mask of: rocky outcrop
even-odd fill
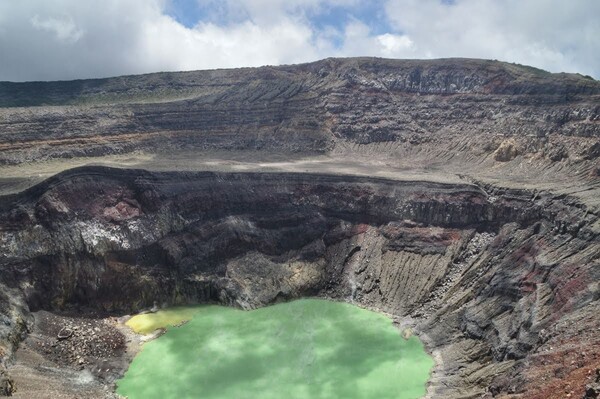
[[[33,320],[29,313],[29,309],[21,292],[17,289],[11,289],[0,282],[0,368],[0,396],[11,396],[16,390],[16,385],[6,369],[11,362],[14,351],[19,344],[26,336],[32,326]]]
[[[595,376],[593,383],[586,385],[585,393],[583,399],[595,399],[599,397],[600,397],[600,369],[596,369]]]
[[[3,396],[12,396],[12,395],[14,391],[14,383],[12,379],[7,375],[5,370],[1,369],[0,370],[0,395]]]

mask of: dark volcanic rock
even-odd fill
[[[392,180],[347,176],[297,174],[177,172],[161,173],[93,167],[67,171],[21,193],[2,199],[1,210],[3,216],[0,264],[3,284],[24,294],[30,309],[96,308],[105,311],[133,311],[152,306],[155,301],[167,304],[214,302],[250,308],[285,299],[317,294],[355,301],[397,315],[413,314],[423,320],[419,329],[426,332],[428,345],[442,354],[444,375],[451,375],[436,393],[450,397],[465,389],[462,368],[480,373],[480,380],[471,383],[472,393],[488,385],[492,376],[537,348],[542,329],[551,329],[555,322],[597,300],[596,288],[586,282],[600,280],[597,255],[598,239],[590,227],[598,218],[572,205],[567,214],[563,202],[548,194],[538,194],[534,200],[528,191],[496,191],[492,202],[482,189],[474,185]],[[15,216],[12,210],[17,204],[28,217]]]
[[[319,175],[281,174],[155,173],[98,168],[86,168],[67,172],[7,200],[3,207],[9,211],[17,201],[31,217],[30,223],[22,223],[17,227],[10,220],[1,261],[14,273],[4,273],[4,280],[16,288],[26,275],[33,288],[28,303],[35,308],[51,305],[60,308],[68,304],[103,306],[107,310],[132,310],[151,305],[154,300],[171,302],[235,300],[248,301],[251,306],[261,305],[253,298],[240,298],[236,279],[227,279],[225,262],[255,250],[279,263],[290,256],[301,262],[312,262],[325,256],[326,244],[315,245],[328,235],[328,246],[337,242],[329,231],[359,224],[381,225],[392,220],[411,220],[418,224],[457,227],[493,226],[505,217],[525,223],[537,216],[538,209],[527,204],[523,211],[501,201],[492,206],[477,187],[423,182],[397,182],[381,179]],[[431,234],[426,230],[413,228],[403,237],[394,238],[394,245],[416,245],[411,230],[426,238]],[[133,204],[127,218],[115,218],[111,212],[122,203]],[[443,253],[456,233],[450,233],[439,244]],[[468,203],[472,210],[467,214],[460,210]],[[316,292],[320,287],[316,284],[306,291]]]
[[[7,374],[5,370],[1,369],[0,370],[0,396],[12,396],[15,386],[14,388],[14,383],[12,379]]]

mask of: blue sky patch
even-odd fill
[[[331,5],[324,3],[316,9],[308,8],[290,11],[290,15],[300,16],[307,19],[307,23],[317,31],[334,29],[342,34],[348,23],[357,20],[369,27],[371,34],[376,35],[387,33],[395,33],[387,20],[381,1],[362,1],[353,6]],[[186,27],[192,28],[200,22],[210,22],[220,26],[227,26],[251,19],[250,15],[241,8],[235,11],[228,8],[227,3],[223,1],[211,0],[200,1],[196,0],[169,0],[165,12]],[[341,46],[344,41],[340,38],[333,38],[334,45]]]

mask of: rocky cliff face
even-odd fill
[[[426,335],[428,346],[442,358],[431,389],[436,395],[453,396],[476,395],[492,386],[492,378],[500,371],[509,370],[555,335],[556,322],[574,314],[592,311],[598,299],[598,236],[591,229],[598,217],[546,194],[535,197],[531,193],[497,190],[492,197],[476,185],[404,181],[327,175],[228,173],[161,173],[103,168],[82,168],[68,171],[20,194],[5,199],[2,208],[2,283],[14,292],[21,292],[30,309],[98,308],[114,312],[138,310],[160,303],[216,302],[249,308],[296,297],[319,295],[351,301],[401,317],[413,316],[411,324]],[[15,332],[20,328],[18,320],[9,320]],[[589,329],[598,328],[591,319]],[[523,381],[516,389],[526,389]]]
[[[10,164],[55,157],[92,156],[145,149],[151,151],[193,149],[267,149],[285,152],[321,153],[332,150],[338,141],[362,144],[428,141],[458,133],[469,135],[493,134],[544,137],[552,133],[570,136],[598,137],[600,133],[600,82],[575,75],[556,75],[532,68],[491,61],[463,60],[407,61],[370,59],[330,60],[297,66],[155,74],[108,79],[67,82],[0,83],[0,162]]]
[[[500,219],[525,220],[535,217],[502,203],[489,204],[483,193],[474,186],[418,182],[399,182],[343,176],[284,174],[152,173],[101,168],[82,168],[66,172],[7,201],[5,205],[2,246],[3,262],[14,273],[10,285],[17,287],[25,280],[32,293],[27,302],[34,307],[62,307],[68,304],[101,306],[108,310],[131,310],[151,305],[154,300],[172,303],[214,301],[236,302],[243,307],[259,306],[275,300],[277,295],[298,296],[305,292],[299,287],[290,287],[287,293],[274,286],[273,291],[263,298],[241,295],[243,290],[227,270],[227,262],[253,253],[263,256],[262,262],[279,259],[268,274],[276,272],[291,260],[315,262],[315,280],[307,282],[306,293],[319,291],[325,271],[325,258],[327,247],[356,235],[355,229],[391,224],[380,233],[390,236],[390,244],[415,241],[416,246],[421,233],[403,239],[394,235],[423,229],[402,227],[403,221],[415,226],[469,227],[498,225]],[[454,234],[442,232],[438,243],[434,240],[426,251],[444,253],[448,245],[460,235],[458,229]],[[256,266],[256,270],[244,270],[240,283],[263,268]],[[112,269],[132,274],[132,279],[124,279]],[[256,287],[264,297],[267,287]],[[464,207],[471,207],[471,212],[463,212]],[[259,260],[239,263],[256,264]]]
[[[459,398],[488,396],[543,398],[582,394],[591,370],[600,362],[599,308],[600,288],[600,164],[600,82],[576,75],[552,74],[522,66],[479,60],[400,61],[350,58],[286,67],[159,74],[88,81],[11,84],[0,82],[0,160],[5,175],[0,182],[0,316],[0,358],[4,367],[31,324],[30,310],[102,311],[120,314],[159,304],[214,302],[249,308],[303,296],[321,296],[349,301],[390,314],[402,327],[410,327],[424,339],[437,362],[429,388],[430,397]],[[72,167],[89,162],[115,164],[111,154],[133,152],[146,158],[133,169],[94,166]],[[10,379],[0,372],[0,392],[10,390]],[[42,177],[66,170],[38,183]]]

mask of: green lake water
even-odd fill
[[[117,384],[117,392],[132,399],[142,398],[277,399],[333,399],[374,398],[415,399],[425,394],[425,388],[433,362],[418,338],[403,339],[388,317],[349,304],[315,299],[303,299],[250,311],[245,311],[219,306],[204,306],[173,309],[132,318],[130,325],[136,330],[146,332],[151,328],[176,324],[187,317],[192,319],[181,327],[171,328],[159,338],[147,343],[133,361],[124,377]]]

